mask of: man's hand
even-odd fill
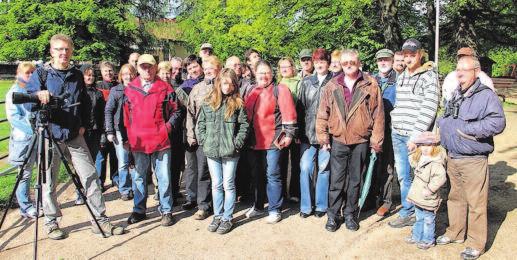
[[[329,151],[331,148],[330,142],[329,144],[325,144],[321,146],[321,150],[322,149],[326,151]]]
[[[49,102],[50,98],[50,94],[48,90],[44,90],[36,92],[36,96],[37,95],[39,99],[42,104],[47,104]]]
[[[411,142],[409,142],[408,141],[407,146],[409,152],[413,152],[417,147],[415,143]]]
[[[108,141],[110,142],[114,142],[115,137],[116,136],[112,134],[108,134],[107,137]]]
[[[84,127],[80,127],[79,130],[79,135],[84,135],[86,129]]]
[[[292,138],[290,137],[284,137],[286,138],[282,138],[282,139],[279,144],[280,144],[281,148],[283,148],[287,147],[291,144],[292,140]]]

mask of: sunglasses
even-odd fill
[[[345,66],[350,66],[348,65],[353,66],[357,66],[358,64],[358,62],[356,61],[344,61],[340,63],[342,64],[340,65]]]

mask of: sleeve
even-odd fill
[[[20,130],[26,134],[28,135],[32,135],[33,133],[30,123],[28,121],[27,115],[23,115],[20,108],[17,107],[22,105],[17,105],[13,104],[12,97],[13,91],[11,90],[10,89],[6,95],[5,103],[6,115],[7,120],[8,120],[12,127]]]
[[[443,165],[436,165],[434,164],[431,169],[431,176],[430,181],[427,188],[433,193],[436,193],[445,183],[447,178],[446,175],[446,171]]]
[[[282,120],[282,127],[288,137],[294,138],[296,136],[297,128],[297,118],[295,105],[290,91],[288,88],[283,85],[278,85],[278,96],[277,100]]]
[[[298,137],[302,139],[306,138],[305,137],[305,118],[306,100],[305,91],[306,85],[306,81],[302,79],[302,82],[300,86],[299,91],[298,99],[296,103],[296,109],[298,121],[298,128],[299,126],[298,133]]]
[[[88,128],[90,113],[91,111],[88,106],[82,105],[90,101],[90,99],[86,91],[82,78],[80,78],[77,83],[79,91],[80,91],[79,95],[79,99],[81,103],[81,105],[79,105],[79,112],[81,123],[80,121],[80,126],[86,128]],[[78,74],[81,75],[83,74]]]
[[[494,136],[500,133],[504,130],[506,125],[506,121],[501,103],[495,93],[486,91],[484,92],[489,93],[486,102],[488,103],[484,112],[484,117],[480,120],[470,122],[466,122],[465,126],[462,130],[465,134],[473,136],[477,138],[486,138]]]
[[[170,123],[171,130],[176,130],[180,128],[184,117],[185,117],[185,107],[181,105],[177,95],[175,91],[170,93],[169,103],[169,107],[171,110],[169,114],[171,115],[169,119],[168,120],[169,125]]]
[[[196,117],[196,113],[195,106],[196,108],[195,96],[197,92],[197,88],[195,87],[194,87],[191,92],[189,96],[188,105],[187,103],[186,124],[187,136],[187,140],[189,144],[194,144],[197,142],[195,132]]]
[[[116,94],[115,87],[110,90],[110,93],[104,111],[105,125],[105,129],[107,134],[115,134],[114,125],[114,115],[116,110],[117,104],[117,99]]]
[[[122,108],[123,117],[123,121],[124,123],[120,126],[122,127],[120,130],[122,134],[123,139],[122,141],[124,142],[128,140],[127,137],[127,128],[131,127],[130,126],[130,121],[129,123],[130,116],[130,112],[129,114],[130,108],[130,104],[128,99],[127,96],[124,95],[120,102],[121,102]]]
[[[384,112],[384,106],[382,96],[380,92],[380,89],[375,81],[373,81],[373,85],[369,87],[371,87],[374,94],[372,101],[374,101],[369,103],[371,114],[373,121],[373,125],[372,134],[370,138],[370,146],[374,151],[378,153],[382,151],[382,146],[384,138],[385,117]]]
[[[30,76],[29,81],[26,85],[26,89],[28,94],[34,94],[41,90],[41,84],[39,76],[40,73],[43,68],[39,68]],[[34,104],[30,103],[26,103],[22,105],[29,111],[32,111]]]
[[[195,128],[198,143],[201,145],[203,144],[206,138],[206,118],[205,113],[203,108],[200,108],[200,110],[196,127]]]
[[[431,127],[436,117],[437,113],[438,105],[439,101],[438,84],[437,75],[433,71],[430,81],[424,88],[424,96],[419,111],[416,115],[417,121],[415,122],[414,129],[410,137],[410,141],[412,141],[421,133],[429,130]]]
[[[237,135],[235,138],[235,147],[237,150],[241,150],[245,143],[246,139],[248,136],[250,130],[250,126],[248,122],[246,111],[245,107],[241,107],[238,111],[238,117],[237,121],[238,125],[238,130]]]
[[[330,111],[329,88],[326,87],[322,89],[324,91],[321,93],[320,102],[316,117],[316,136],[318,141],[321,145],[330,144],[330,137],[328,128],[329,126],[328,118],[329,120]]]
[[[97,111],[97,119],[99,123],[99,127],[101,127],[105,130],[104,131],[106,130],[105,125],[105,112],[106,102],[103,97],[101,93],[98,93],[97,97],[98,103],[98,105],[102,108],[98,110]]]

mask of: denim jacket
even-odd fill
[[[16,82],[6,94],[5,104],[6,108],[6,116],[11,126],[10,130],[9,153],[9,163],[16,166],[22,165],[26,153],[27,153],[33,134],[33,130],[30,121],[32,117],[32,113],[25,108],[22,104],[13,104],[12,98],[13,92],[27,93],[26,89],[21,87]]]

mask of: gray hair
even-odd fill
[[[358,61],[361,61],[359,55],[359,51],[356,49],[344,49],[341,53],[341,60],[343,56],[348,55],[356,56]]]
[[[463,56],[458,59],[458,63],[463,60],[467,61],[467,60],[471,62],[474,67],[475,68],[479,68],[481,67],[480,62],[478,58],[474,56]]]

